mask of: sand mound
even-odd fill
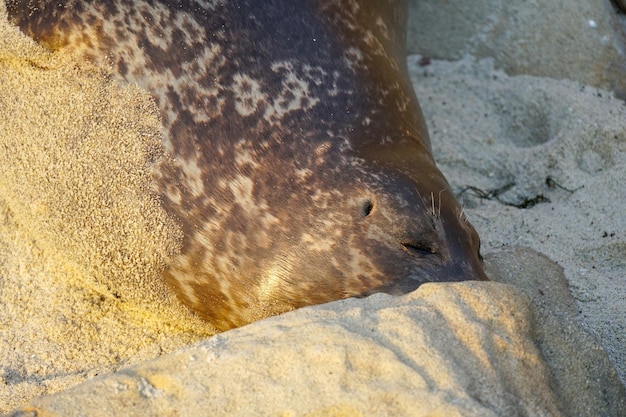
[[[560,268],[544,257],[529,250],[518,250],[491,257],[489,270],[493,276],[534,278],[526,290],[534,299],[511,286],[493,283],[426,284],[407,296],[395,297],[379,294],[363,300],[346,300],[300,310],[217,335],[197,345],[86,383],[66,392],[34,400],[26,410],[45,416],[165,415],[170,414],[190,416],[221,415],[238,416],[261,415],[352,416],[370,415],[409,416],[613,416],[626,415],[626,395],[605,355],[571,319],[571,304]]]

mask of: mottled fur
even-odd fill
[[[165,145],[174,162],[157,167],[157,186],[165,208],[179,220],[185,236],[181,253],[165,272],[165,277],[185,303],[219,328],[226,329],[297,307],[376,292],[401,293],[415,289],[424,282],[483,278],[477,234],[466,220],[432,157],[426,129],[404,65],[404,2],[378,0],[102,1],[8,1],[10,18],[35,39],[53,49],[68,48],[81,51],[88,60],[112,65],[120,81],[139,84],[151,92],[162,110]]]

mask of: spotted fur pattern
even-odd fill
[[[427,132],[405,68],[403,52],[405,6],[401,0],[252,0],[40,1],[6,1],[10,17],[21,29],[52,49],[74,49],[96,63],[109,64],[121,82],[138,84],[152,93],[163,113],[164,142],[172,160],[157,167],[156,182],[165,208],[179,220],[185,234],[182,252],[164,273],[167,280],[187,305],[219,328],[226,329],[298,307],[380,291],[399,293],[413,290],[423,282],[484,278],[478,254],[478,236],[466,220],[431,156]]]

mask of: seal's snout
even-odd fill
[[[485,281],[489,280],[483,268],[482,257],[480,254],[480,239],[475,229],[464,217],[456,215],[453,210],[443,214],[441,220],[448,254],[448,258],[444,269],[451,280],[457,281],[468,280],[474,280]]]
[[[445,281],[464,281],[469,280],[484,281],[488,281],[489,279],[484,271],[481,259],[479,257],[478,253],[462,253],[458,255],[453,255],[453,258],[442,269],[442,276]]]
[[[356,199],[358,214],[354,233],[360,237],[353,240],[360,242],[359,255],[366,254],[374,267],[371,271],[361,270],[362,266],[354,262],[354,253],[347,254],[345,264],[357,266],[351,274],[361,274],[371,280],[372,272],[380,274],[381,285],[368,288],[360,294],[367,295],[377,292],[384,292],[392,294],[403,294],[414,290],[425,282],[456,282],[468,280],[487,280],[479,253],[480,241],[476,231],[463,215],[462,211],[448,185],[442,181],[432,184],[416,180],[397,170],[384,170],[376,177],[384,179],[378,184],[372,179],[366,189],[360,189]]]
[[[432,239],[406,239],[398,241],[402,250],[411,256],[412,261],[425,265],[426,275],[431,277],[427,281],[461,281],[470,280],[487,281],[488,277],[483,270],[482,257],[479,252],[479,243],[477,234],[469,222],[462,227],[458,226],[448,233],[444,233],[437,246]],[[424,275],[420,276],[414,276],[411,278],[424,280]]]

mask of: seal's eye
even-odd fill
[[[428,242],[424,242],[413,240],[404,240],[399,242],[401,245],[403,250],[413,256],[418,257],[429,256],[437,253],[436,249]]]
[[[362,207],[363,217],[365,217],[369,216],[372,211],[374,207],[374,205],[372,201],[368,199],[364,202]]]

